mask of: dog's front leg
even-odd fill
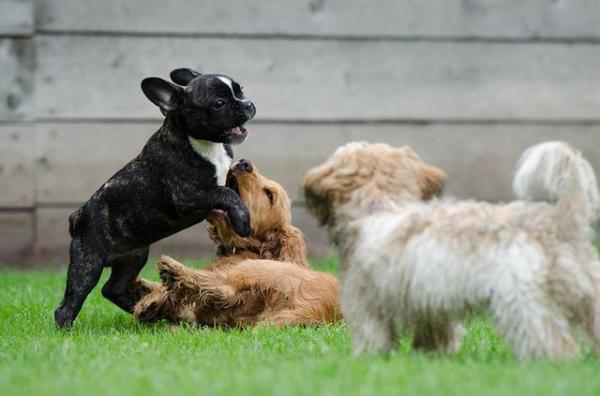
[[[228,187],[220,187],[215,191],[213,191],[213,196],[211,201],[215,205],[211,208],[224,210],[228,215],[233,229],[240,237],[248,237],[251,231],[249,211],[240,198],[233,190]]]
[[[250,216],[248,210],[239,197],[230,187],[218,186],[209,191],[199,191],[191,192],[189,191],[181,192],[173,198],[181,212],[190,213],[197,211],[219,209],[224,211],[228,214],[233,230],[242,237],[246,237],[250,235]]]
[[[353,339],[353,352],[356,356],[361,353],[387,353],[394,348],[396,335],[394,323],[390,318],[383,314],[372,293],[373,287],[365,281],[364,273],[354,270],[348,270],[342,277],[342,310]]]

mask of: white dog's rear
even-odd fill
[[[533,146],[523,154],[515,174],[514,189],[521,201],[500,205],[472,201],[454,202],[443,200],[425,201],[389,193],[383,182],[376,187],[359,181],[340,199],[324,196],[322,201],[315,199],[322,181],[336,176],[346,177],[338,157],[369,156],[374,145],[364,144],[357,154],[354,147],[335,153],[329,161],[337,161],[338,169],[322,177],[318,169],[308,175],[304,186],[315,207],[326,202],[332,212],[327,219],[333,237],[339,246],[342,260],[342,310],[352,332],[355,351],[386,351],[392,348],[397,334],[403,330],[413,334],[415,347],[431,351],[452,351],[458,348],[463,331],[460,322],[476,312],[488,312],[502,337],[513,346],[520,358],[569,358],[577,355],[578,349],[570,333],[570,325],[582,325],[596,345],[600,345],[600,262],[591,241],[593,236],[591,225],[598,217],[600,202],[596,180],[592,168],[579,152],[559,141]],[[372,191],[368,198],[360,191],[367,187]],[[384,171],[375,165],[374,174]],[[347,189],[348,182],[337,181]]]

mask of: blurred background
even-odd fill
[[[180,67],[227,74],[239,81],[257,106],[257,119],[248,125],[249,137],[243,145],[236,147],[236,158],[250,158],[265,175],[282,183],[294,199],[294,222],[305,232],[312,256],[326,256],[330,250],[326,235],[307,212],[298,193],[300,179],[307,169],[322,161],[336,146],[355,139],[412,145],[425,160],[449,172],[447,194],[498,201],[511,199],[510,181],[514,164],[522,150],[533,143],[551,139],[567,140],[582,150],[600,173],[600,0],[239,0],[217,1],[183,0],[0,0],[0,265],[20,266],[65,264],[68,247],[67,219],[103,182],[139,152],[148,137],[161,125],[161,112],[144,97],[138,85],[145,76],[167,77],[170,70]],[[212,254],[213,248],[200,224],[156,245],[151,253],[197,258]]]

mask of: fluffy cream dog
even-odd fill
[[[530,148],[522,156],[514,180],[514,190],[520,200],[506,205],[472,201],[457,202],[432,199],[441,189],[446,177],[442,171],[423,162],[411,148],[361,142],[342,146],[323,164],[307,172],[303,186],[308,204],[321,222],[327,225],[340,254],[342,278],[342,311],[352,332],[355,354],[363,351],[384,352],[393,348],[396,336],[401,332],[413,334],[415,348],[439,352],[457,350],[463,330],[460,322],[477,312],[488,312],[502,338],[512,345],[519,358],[569,358],[578,355],[578,348],[570,333],[571,325],[582,325],[594,345],[600,347],[600,264],[596,250],[591,242],[593,237],[592,223],[598,218],[600,201],[595,175],[590,165],[577,151],[562,142],[548,142]]]

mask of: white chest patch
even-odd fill
[[[216,172],[215,176],[217,179],[217,184],[221,186],[225,185],[227,173],[231,165],[232,159],[228,156],[224,146],[224,144],[190,138],[189,136],[190,143],[195,152],[199,154],[200,156],[214,165]]]

